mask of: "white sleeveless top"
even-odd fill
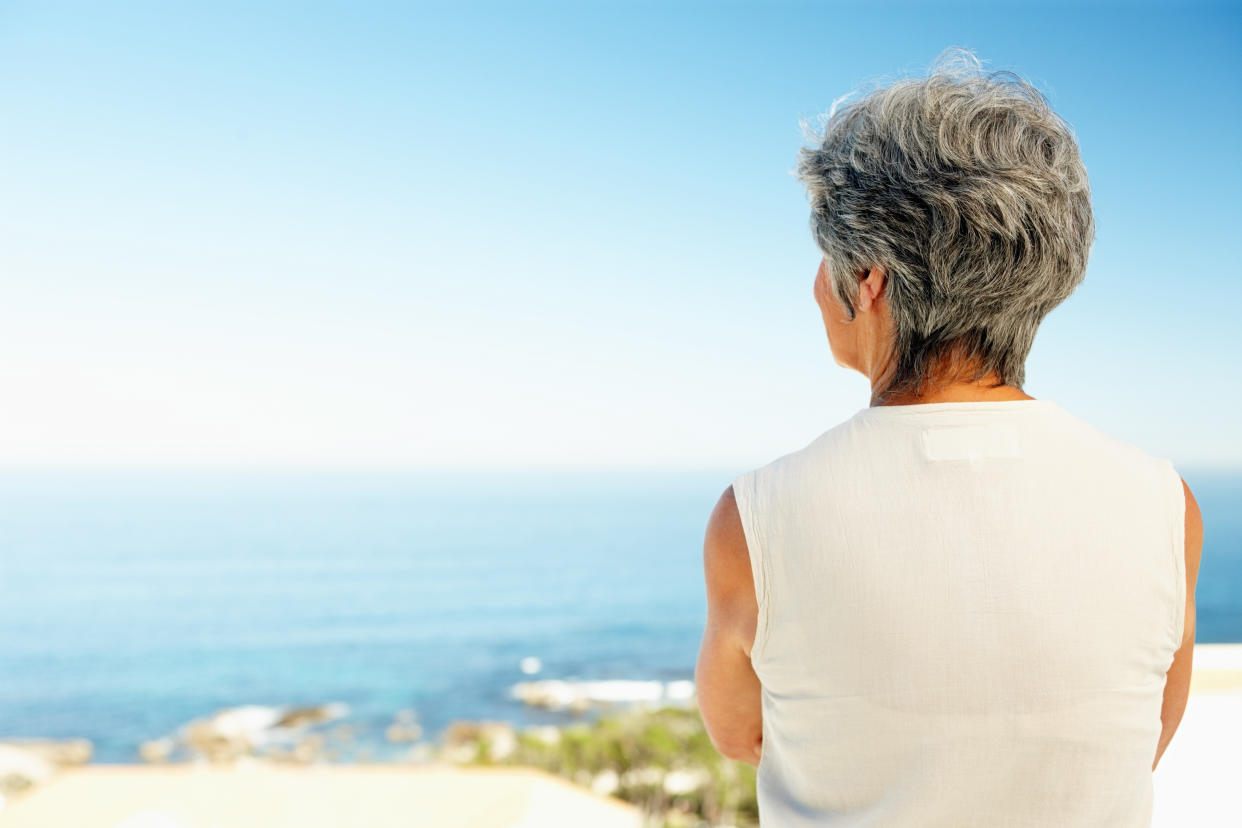
[[[865,408],[804,447],[735,478],[733,486],[750,554],[760,616],[750,659],[762,684],[763,746],[757,777],[759,816],[764,828],[808,826],[1151,826],[1153,770],[1166,674],[1183,635],[1185,593],[1183,488],[1172,462],[1110,437],[1047,400],[947,402]]]

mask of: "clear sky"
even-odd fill
[[[860,83],[923,72],[945,46],[971,47],[989,68],[1014,70],[1034,82],[1075,130],[1093,190],[1097,235],[1084,285],[1045,321],[1028,362],[1026,390],[1178,464],[1241,464],[1242,162],[1242,15],[1237,4],[684,3],[198,4],[0,3],[0,467],[360,468],[586,467],[743,468],[798,448],[869,403],[868,380],[834,364],[810,290],[820,255],[809,236],[806,194],[792,174],[802,118],[812,119]]]

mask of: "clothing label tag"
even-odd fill
[[[976,464],[986,459],[1021,457],[1021,447],[1017,428],[1011,425],[991,424],[926,426],[922,433],[923,452],[926,458],[933,461],[966,460]]]

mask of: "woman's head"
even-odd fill
[[[1040,321],[1082,282],[1094,233],[1088,179],[1072,132],[1037,89],[1010,71],[985,72],[970,51],[950,48],[926,77],[898,81],[830,111],[816,146],[800,149],[797,173],[809,192],[812,233],[823,255],[815,289],[837,362],[860,368],[853,355],[838,350],[874,347],[886,353],[878,396],[921,394],[953,380],[972,382],[993,375],[1003,384],[1021,388],[1025,380],[1024,365]],[[872,312],[863,334],[852,329],[859,311]]]

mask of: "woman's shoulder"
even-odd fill
[[[1172,470],[1172,464],[1170,460],[1153,452],[1138,442],[1125,437],[1118,431],[1061,409],[1057,422],[1057,429],[1050,432],[1049,440],[1062,440],[1071,451],[1066,454],[1072,460],[1079,460],[1083,466],[1093,465],[1121,478],[1132,479],[1136,474],[1150,478],[1166,477]]]
[[[815,435],[809,439],[804,438],[800,445],[744,472],[742,477],[759,479],[806,467],[815,467],[821,463],[823,455],[833,447],[843,445],[849,441],[854,432],[855,424],[853,417],[835,425]]]

